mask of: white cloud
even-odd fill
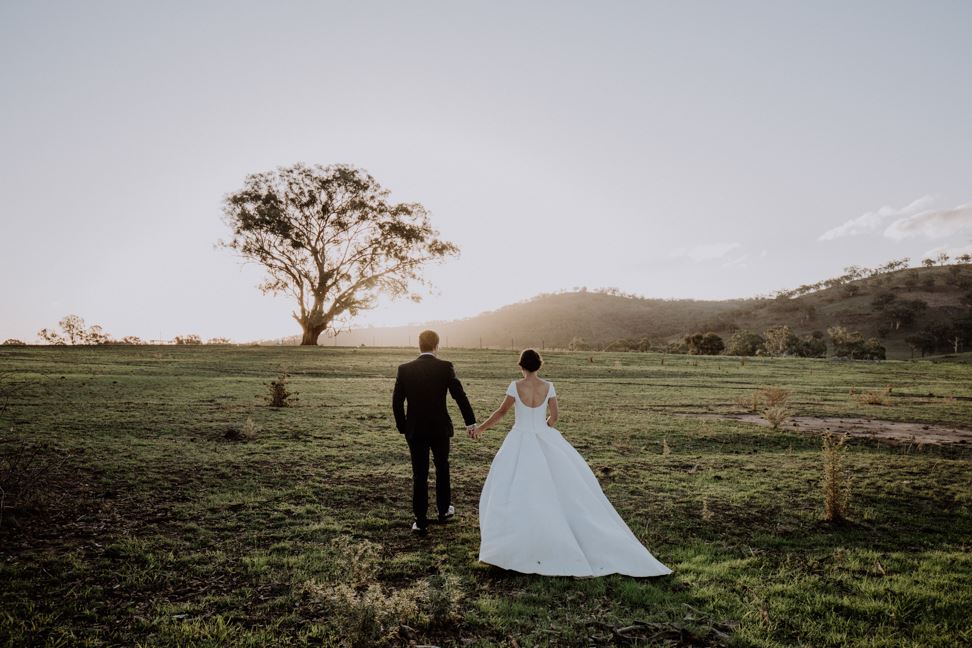
[[[885,236],[897,240],[923,235],[928,238],[943,238],[954,234],[967,227],[972,227],[972,202],[955,208],[925,211],[895,220],[884,231]]]
[[[696,262],[708,261],[718,259],[723,257],[733,250],[742,246],[737,242],[720,242],[716,243],[702,244],[689,247],[681,247],[673,249],[669,256],[673,258],[688,258]]]
[[[926,195],[917,199],[905,207],[897,208],[885,205],[876,211],[866,213],[856,218],[850,220],[821,234],[817,239],[821,241],[859,235],[877,229],[885,221],[891,218],[899,218],[917,214],[929,208],[934,201],[934,196]]]

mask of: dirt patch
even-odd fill
[[[828,432],[848,434],[855,437],[870,438],[908,444],[947,445],[961,445],[972,446],[972,430],[936,424],[899,422],[875,419],[848,417],[830,417],[792,416],[781,426],[784,430],[820,434]],[[687,413],[683,416],[714,420],[735,420],[769,427],[769,423],[759,414],[735,414]]]

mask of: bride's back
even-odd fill
[[[540,380],[511,381],[506,394],[516,400],[514,428],[539,430],[547,427],[547,405],[556,395],[553,383]],[[523,393],[519,390],[523,387]]]
[[[536,377],[532,379],[526,378],[514,382],[521,402],[528,407],[538,407],[546,402],[552,383]]]

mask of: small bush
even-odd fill
[[[268,399],[268,403],[270,407],[281,408],[291,406],[296,400],[296,393],[290,392],[287,387],[289,376],[284,372],[280,372],[277,379],[268,383],[270,393]]]
[[[838,522],[846,520],[849,513],[850,489],[850,481],[844,462],[845,458],[847,437],[843,435],[838,436],[828,432],[823,438],[822,447],[823,469],[823,477],[824,519],[831,522]]]
[[[2,341],[2,346],[26,346],[26,343],[18,339],[10,338]]]
[[[770,425],[773,430],[778,430],[782,424],[788,420],[790,416],[790,411],[788,407],[784,405],[775,405],[764,409],[762,415],[764,418]]]

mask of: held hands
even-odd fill
[[[482,433],[477,424],[473,424],[465,427],[469,438],[474,439],[478,439],[479,435]]]

